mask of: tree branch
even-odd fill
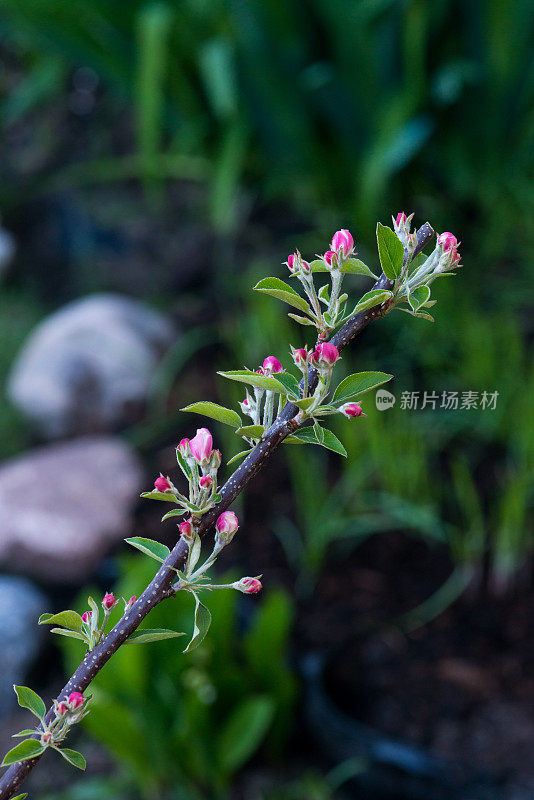
[[[183,569],[189,549],[181,537],[150,583],[132,607],[120,620],[97,647],[88,653],[58,696],[58,700],[64,699],[73,691],[84,692],[98,673],[118,649],[137,628],[153,607],[174,594],[173,585],[176,575],[174,569]],[[280,443],[298,427],[295,417],[299,409],[291,403],[286,403],[280,414],[260,441],[227,481],[221,490],[222,500],[202,517],[197,531],[201,536],[213,527],[218,517],[233,501],[257,473]],[[387,305],[374,307],[353,316],[330,340],[340,351],[373,320],[381,318],[387,312]],[[0,800],[10,800],[42,756],[14,764],[9,767],[0,780]],[[435,234],[428,221],[417,232],[418,245],[413,257],[422,251]],[[392,289],[393,283],[382,274],[372,289]],[[317,380],[316,369],[310,368],[308,375],[310,393],[315,388]],[[53,706],[47,713],[44,721],[49,722],[54,716]]]

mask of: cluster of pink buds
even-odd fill
[[[333,235],[329,249],[320,257],[329,270],[334,270],[339,268],[345,260],[354,254],[354,240],[349,230],[345,229],[340,229]]]
[[[324,342],[319,344],[318,344],[311,356],[311,363],[320,372],[330,373],[334,365],[340,358],[339,352],[335,345],[328,342]]]
[[[80,708],[84,705],[85,699],[82,693],[75,691],[70,694],[65,700],[61,701],[54,700],[54,713],[57,718],[62,718],[68,715],[72,715],[79,711]]]
[[[311,268],[309,263],[303,259],[299,251],[297,249],[294,254],[290,254],[286,262],[284,262],[287,266],[290,272],[295,275],[309,275],[311,272]]]
[[[245,577],[240,580],[231,584],[232,588],[233,588],[246,594],[254,594],[262,590],[262,584],[259,578],[261,578],[261,575],[257,577]]]
[[[362,406],[355,402],[345,404],[338,409],[343,414],[349,419],[361,416],[367,416],[363,411]]]
[[[396,234],[403,244],[408,249],[413,249],[414,239],[415,235],[415,244],[417,244],[417,238],[415,234],[410,234],[411,223],[415,214],[406,215],[405,212],[399,212],[395,218],[392,217],[394,230]]]
[[[437,242],[440,254],[440,267],[444,267],[447,269],[453,269],[459,265],[461,257],[458,251],[459,244],[461,244],[451,232],[444,232],[438,237]]]
[[[85,716],[88,711],[86,707],[86,700],[81,692],[74,691],[65,699],[60,701],[54,700],[54,717],[44,728],[40,735],[40,744],[47,746],[56,746],[64,740],[69,730],[70,726],[78,722]]]
[[[238,519],[235,513],[231,511],[224,511],[218,518],[216,524],[216,542],[221,546],[225,546],[230,543],[239,527]]]

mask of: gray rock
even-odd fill
[[[30,419],[44,437],[51,439],[68,435],[109,431],[135,417],[146,399],[158,360],[174,338],[173,326],[165,317],[138,301],[118,295],[98,294],[70,303],[46,319],[33,331],[16,360],[8,377],[7,394],[16,407]]]
[[[136,454],[119,439],[107,436],[84,437],[58,444],[50,444],[4,463],[0,470],[0,563],[8,564],[11,570],[61,583],[81,582],[89,577],[102,557],[114,543],[125,537],[130,530],[132,510],[142,485],[142,470]]]
[[[37,654],[42,632],[37,623],[39,615],[47,610],[45,597],[28,579],[0,574],[0,717],[10,711],[16,704],[16,698],[12,684],[23,684],[27,670]]]

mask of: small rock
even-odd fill
[[[51,439],[68,435],[110,431],[137,418],[147,396],[155,369],[162,354],[173,340],[174,330],[169,320],[140,302],[120,295],[98,294],[70,303],[43,321],[32,333],[15,361],[8,379],[7,392],[12,402],[36,427],[43,437]]]
[[[26,672],[37,654],[42,633],[37,624],[38,616],[45,611],[46,601],[44,596],[28,579],[0,574],[0,718],[16,706],[16,698],[12,684],[23,684]]]
[[[130,516],[142,484],[142,471],[137,456],[121,440],[107,436],[84,437],[58,444],[51,444],[4,463],[0,470],[0,561],[16,571],[59,583],[73,583],[87,579],[110,546],[127,535],[131,524]]]

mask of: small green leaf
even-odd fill
[[[230,459],[227,463],[227,465],[230,465],[235,462],[241,459],[246,457],[248,454],[252,452],[253,448],[250,448],[250,449],[242,451],[239,452]]]
[[[42,754],[46,748],[36,739],[26,739],[18,744],[6,754],[0,766],[7,766],[18,762],[27,760]]]
[[[186,510],[182,508],[178,509],[174,509],[168,512],[162,517],[162,521],[164,521],[170,518],[172,518],[176,516],[183,516],[186,512]]]
[[[318,298],[327,305],[329,304],[330,296],[330,288],[328,284],[323,285],[318,292]]]
[[[292,403],[304,411],[307,411],[310,406],[315,402],[315,397],[307,397],[300,399],[292,399]]]
[[[277,373],[277,380],[284,385],[287,394],[291,396],[298,397],[300,393],[299,381],[296,377],[289,373],[286,372],[282,373]]]
[[[355,314],[368,309],[382,304],[388,300],[393,296],[392,292],[385,290],[371,290],[362,296],[355,307],[351,315]]]
[[[181,409],[182,412],[190,411],[194,413],[198,413],[235,428],[240,427],[242,423],[240,417],[237,412],[210,401],[201,401],[189,405]]]
[[[307,301],[303,298],[288,284],[276,277],[268,277],[258,282],[254,290],[268,294],[306,313],[312,314],[313,313]]]
[[[343,445],[331,431],[321,428],[323,441],[318,441],[316,434],[315,427],[310,427],[302,428],[290,437],[285,440],[295,444],[295,440],[305,443],[319,445],[338,453],[346,457],[347,453]]]
[[[292,313],[288,313],[288,316],[292,318],[300,324],[302,325],[309,326],[315,326],[315,322],[308,318],[303,317]]]
[[[265,430],[263,425],[249,425],[237,429],[235,433],[240,436],[247,437],[245,438],[261,439]]]
[[[211,622],[211,613],[200,601],[197,595],[195,593],[195,602],[194,625],[193,634],[189,643],[183,652],[185,653],[190,652],[198,647],[205,637],[209,629]]]
[[[365,263],[358,259],[352,258],[348,258],[343,264],[341,268],[341,272],[345,274],[356,274],[363,275],[374,278],[376,281],[377,277],[371,271],[370,269]]]
[[[28,797],[28,793],[22,793],[12,798],[12,800],[24,800]]]
[[[425,312],[415,312],[410,309],[406,308],[399,307],[398,310],[409,314],[414,317],[426,319],[427,321],[434,322],[434,318],[429,314]]]
[[[67,610],[54,614],[42,614],[39,618],[39,624],[48,624],[61,625],[71,630],[81,631],[83,622],[81,616],[75,611],[71,610]]]
[[[348,400],[353,399],[370,390],[390,380],[393,376],[389,374],[381,372],[369,372],[356,373],[348,376],[338,385],[333,395],[332,402],[344,402]]]
[[[12,734],[12,738],[27,737],[25,736],[33,735],[36,733],[36,729],[25,729],[15,734]]]
[[[50,632],[56,634],[72,638],[74,638],[84,642],[84,643],[89,644],[88,639],[84,634],[79,632],[70,630],[63,628],[52,628]]]
[[[229,379],[279,393],[285,394],[286,390],[283,384],[278,381],[274,376],[265,376],[249,370],[233,370],[235,371],[218,372],[218,374]]]
[[[313,430],[316,438],[319,443],[322,444],[324,443],[324,430],[318,423],[314,423]]]
[[[143,498],[169,502],[176,503],[177,499],[173,494],[159,492],[157,491],[151,491],[147,492],[143,492],[140,496]]]
[[[138,630],[131,634],[129,638],[126,640],[125,644],[136,644],[152,642],[182,636],[186,634],[184,633],[178,632],[167,629],[150,629],[146,629]]]
[[[19,706],[29,709],[36,717],[42,720],[46,713],[46,707],[44,702],[38,694],[28,687],[14,685],[14,689],[17,696]]]
[[[422,306],[426,304],[430,297],[431,291],[429,287],[425,285],[418,287],[411,292],[408,298],[409,303],[412,309],[416,311]]]
[[[245,700],[235,708],[220,729],[217,739],[218,762],[225,774],[232,774],[246,763],[258,748],[266,735],[274,715],[274,702],[269,696],[253,695]],[[242,735],[245,730],[247,735]]]
[[[403,262],[404,250],[402,243],[392,229],[378,222],[376,232],[380,262],[381,262],[382,269],[387,278],[394,280],[399,274],[401,270]]]
[[[82,754],[74,750],[67,748],[55,748],[60,752],[64,759],[68,761],[72,765],[76,767],[81,770],[86,770],[86,760]]]
[[[160,562],[162,562],[166,559],[170,552],[169,548],[163,544],[147,538],[139,537],[131,537],[124,540],[133,547]]]
[[[321,272],[330,272],[330,269],[326,265],[322,259],[316,259],[309,263],[311,268],[312,273]]]

